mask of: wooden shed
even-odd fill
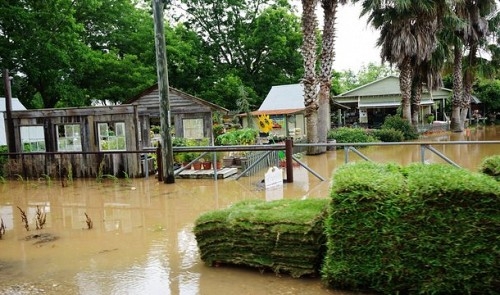
[[[76,177],[94,177],[104,174],[117,176],[126,174],[131,177],[141,176],[144,172],[141,166],[141,156],[138,152],[149,139],[149,132],[145,133],[140,131],[141,122],[149,121],[148,115],[140,112],[137,105],[117,105],[113,106],[29,110],[12,112],[15,140],[15,148],[17,153],[28,153],[9,162],[7,169],[10,175],[18,174],[30,177],[39,177],[45,175],[56,177],[66,173]]]
[[[136,177],[146,175],[145,167],[153,168],[153,163],[145,160],[145,155],[152,147],[150,133],[151,122],[159,124],[160,112],[159,86],[155,85],[121,105],[75,108],[47,109],[12,111],[15,139],[15,150],[19,155],[9,161],[5,168],[7,175],[20,175],[31,178],[46,175],[52,177],[67,175],[74,177],[98,177],[106,175]],[[195,139],[212,138],[212,112],[228,113],[226,109],[173,88],[170,88],[169,95],[171,124],[176,127],[173,132],[175,136]]]
[[[170,87],[169,90],[170,116],[171,120],[170,124],[174,127],[173,136],[178,137],[195,139],[208,138],[212,138],[212,116],[214,112],[218,112],[222,114],[227,114],[229,110],[202,99],[186,93],[174,88]],[[137,104],[141,113],[146,113],[154,124],[159,124],[160,112],[160,100],[158,85],[152,86],[133,98],[126,102]]]

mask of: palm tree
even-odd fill
[[[402,111],[402,117],[412,123],[411,103],[412,85],[416,72],[420,65],[426,63],[430,62],[432,54],[436,47],[437,41],[436,36],[441,25],[441,19],[446,3],[444,0],[436,1],[427,0],[423,1],[410,1],[400,0],[388,1],[364,0],[362,15],[369,14],[368,22],[372,24],[376,29],[380,29],[381,33],[377,43],[381,48],[381,54],[382,60],[394,64],[399,68],[400,72],[399,80],[402,99],[401,103]],[[413,89],[418,91],[418,86]],[[420,81],[420,78],[414,81]]]
[[[465,121],[470,107],[470,103],[472,95],[472,87],[474,82],[477,65],[477,53],[480,45],[484,42],[486,37],[489,32],[488,27],[488,19],[495,10],[496,5],[494,0],[477,1],[473,0],[466,0],[455,3],[454,12],[457,18],[462,21],[449,29],[454,31],[457,39],[454,44],[453,90],[454,92],[452,105],[451,130],[456,132],[463,131],[465,127]],[[468,49],[468,54],[467,59],[463,60],[464,47]]]
[[[479,1],[471,0],[465,0],[468,22],[469,25],[466,31],[466,44],[468,45],[469,51],[464,76],[464,90],[461,105],[461,122],[465,122],[468,112],[472,95],[472,87],[474,82],[477,65],[477,55],[478,49],[481,43],[484,43],[486,35],[488,34],[488,22],[486,18],[491,12],[495,11],[496,6],[494,0]]]
[[[304,88],[304,100],[307,129],[307,143],[318,143],[318,109],[317,86],[315,67],[316,63],[316,35],[317,21],[315,11],[317,0],[301,0],[303,10],[301,19],[302,21],[303,41],[302,48],[302,53],[304,61],[304,76],[302,80]],[[308,154],[319,154],[319,149],[315,147],[309,147],[307,151]]]
[[[320,88],[318,104],[318,138],[320,143],[326,143],[328,131],[331,125],[330,118],[330,98],[332,74],[332,69],[335,56],[335,23],[338,4],[345,4],[348,0],[322,0],[321,4],[323,9],[324,17],[324,22],[322,38],[321,65],[319,77]],[[320,152],[326,152],[326,147],[321,147]]]

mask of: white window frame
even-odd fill
[[[81,128],[80,124],[65,124],[57,126],[57,141],[58,151],[82,151],[81,132],[80,133]]]
[[[98,131],[98,142],[100,151],[126,151],[126,131],[124,122],[101,122],[97,123]]]
[[[21,142],[21,148],[22,152],[45,152],[46,150],[44,132],[44,126],[34,125],[32,126],[20,126]],[[26,145],[30,145],[30,149],[26,149]]]
[[[184,118],[183,121],[183,136],[184,138],[193,139],[200,139],[204,138],[204,122],[203,118]]]

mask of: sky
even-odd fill
[[[347,5],[339,5],[337,13],[336,32],[337,37],[335,44],[335,60],[333,66],[336,71],[341,71],[352,70],[355,74],[364,66],[368,65],[371,62],[376,64],[380,64],[380,52],[378,47],[376,47],[376,41],[380,33],[370,27],[366,22],[366,17],[359,19],[361,9],[359,4],[355,5],[349,4]],[[318,18],[322,16],[322,11],[320,7],[317,11]]]
[[[355,5],[351,4],[339,5],[337,9],[336,34],[335,50],[336,54],[333,66],[335,71],[341,71],[352,70],[355,74],[364,66],[368,65],[371,62],[376,64],[380,64],[379,50],[375,46],[379,33],[366,24],[366,17],[360,18],[361,5],[359,3]],[[323,11],[319,3],[316,9],[316,15],[318,19],[318,29],[322,30],[323,24]],[[301,0],[292,0],[291,2],[297,10],[299,16],[302,10]]]

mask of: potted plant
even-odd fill
[[[180,158],[183,165],[184,166],[186,166],[186,169],[191,169],[191,165],[189,165],[197,156],[195,153],[191,152],[183,152],[179,154],[179,158]]]
[[[210,153],[206,153],[201,159],[201,163],[203,170],[210,170],[212,167],[212,153],[208,152]]]

